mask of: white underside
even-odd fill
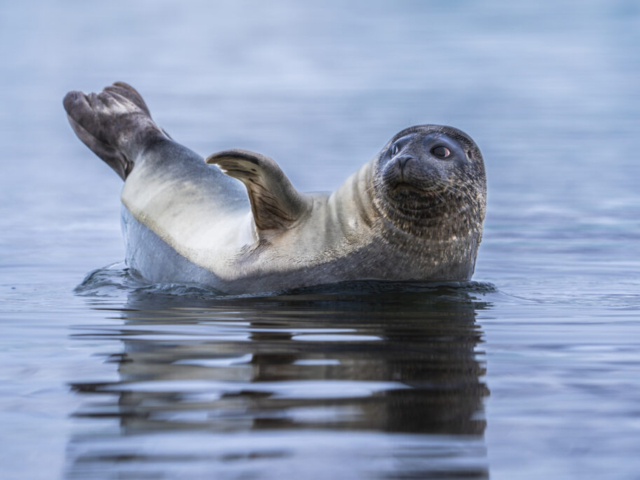
[[[210,271],[196,265],[180,254],[146,226],[135,219],[123,204],[121,211],[121,225],[126,251],[126,262],[129,267],[135,270],[146,279],[154,283],[195,283],[208,285],[214,288],[220,288],[224,282]]]

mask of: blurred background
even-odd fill
[[[475,477],[514,478],[637,478],[637,415],[640,288],[640,209],[638,143],[640,124],[640,3],[634,0],[557,0],[552,2],[375,0],[342,2],[246,1],[112,1],[108,3],[33,0],[1,3],[0,18],[0,348],[0,471],[2,478],[112,477],[161,474],[113,467],[138,447],[116,442],[124,453],[106,466],[81,452],[104,452],[101,445],[73,450],[84,439],[96,439],[104,424],[80,421],[88,384],[129,382],[111,356],[130,350],[121,326],[133,323],[141,333],[140,316],[125,313],[132,304],[143,311],[180,311],[197,307],[181,300],[170,306],[140,301],[127,284],[111,279],[110,288],[79,297],[72,292],[88,272],[125,258],[119,227],[119,178],[73,136],[60,101],[68,90],[98,91],[115,80],[129,82],[143,94],[155,119],[173,138],[204,156],[224,148],[241,147],[272,156],[301,191],[332,190],[377,152],[396,132],[410,125],[432,123],[456,126],[474,137],[484,155],[489,185],[488,215],[474,279],[486,286],[463,301],[465,313],[452,314],[472,337],[461,352],[473,366],[472,397],[460,390],[458,399],[472,402],[459,415],[486,419],[486,427],[441,427],[453,444],[471,436],[485,448],[476,461]],[[364,423],[349,423],[345,430],[406,431],[407,420],[378,424],[369,410]],[[380,467],[386,478],[424,478],[446,470],[407,470],[390,463]],[[299,304],[256,305],[242,318],[251,324],[266,310],[281,315]],[[307,458],[329,458],[325,447],[339,437],[306,438],[318,449]],[[199,473],[239,479],[247,470],[220,471],[210,464]],[[342,478],[376,476],[350,469],[348,454],[340,462]],[[388,332],[370,332],[360,318],[351,328],[363,335],[398,338]],[[383,436],[385,443],[366,448],[386,453],[401,444]],[[284,456],[267,467],[273,475],[288,465]],[[122,405],[122,398],[97,413],[106,418]],[[422,415],[411,402],[403,404],[414,420]],[[447,333],[428,334],[431,343],[446,342]],[[185,457],[177,456],[168,471],[179,472]],[[159,364],[178,361],[159,350]],[[253,344],[262,354],[265,338],[256,337]],[[169,436],[165,453],[181,442]],[[358,382],[358,377],[342,372],[343,379]],[[391,380],[393,367],[378,379]],[[244,312],[243,304],[224,307]],[[296,329],[295,323],[270,328]],[[421,303],[418,312],[433,311]]]

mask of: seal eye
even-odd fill
[[[450,150],[447,148],[443,146],[435,146],[431,151],[432,154],[437,157],[443,159],[448,158],[451,154]]]
[[[392,149],[392,155],[396,156],[395,155],[399,152],[399,148],[398,145],[394,145]]]

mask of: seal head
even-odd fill
[[[408,128],[395,135],[373,162],[373,205],[384,220],[382,234],[398,245],[412,245],[412,254],[433,263],[434,257],[444,261],[450,258],[449,269],[458,261],[469,266],[469,278],[473,272],[478,247],[481,240],[486,206],[486,175],[481,153],[475,142],[465,133],[453,127],[434,125],[422,125]]]

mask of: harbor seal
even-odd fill
[[[480,150],[468,135],[454,127],[434,125],[413,126],[396,134],[373,159],[354,173],[332,194],[298,192],[274,160],[261,154],[239,149],[225,150],[203,158],[175,141],[153,121],[147,105],[135,89],[119,81],[98,93],[68,92],[63,102],[70,123],[77,136],[125,181],[121,195],[123,235],[125,239],[127,264],[149,281],[157,283],[201,283],[228,294],[269,292],[340,282],[366,280],[389,281],[468,281],[472,276],[482,234],[486,200],[486,175]]]

